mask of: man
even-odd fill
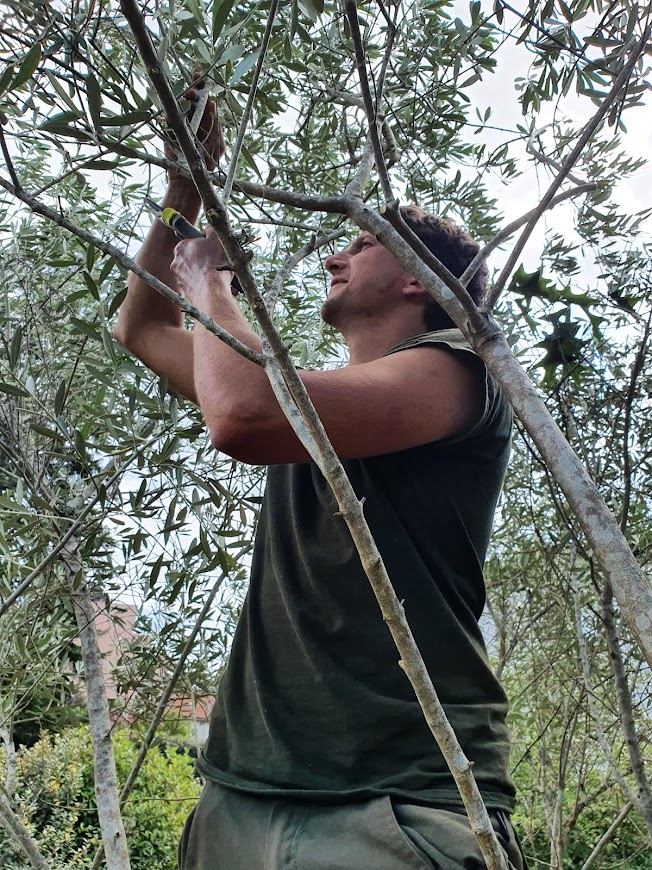
[[[483,868],[484,864],[456,788],[408,682],[332,493],[281,412],[264,372],[199,326],[188,332],[178,310],[132,274],[115,331],[116,338],[202,410],[214,447],[243,462],[270,466],[252,564],[250,586],[216,702],[209,739],[197,766],[207,782],[198,806],[186,824],[179,855],[183,870],[397,870],[405,868]],[[365,513],[445,710],[469,758],[500,841],[515,868],[524,866],[510,821],[515,792],[507,771],[506,697],[490,669],[478,623],[484,604],[483,561],[510,447],[511,411],[479,359],[424,289],[371,234],[362,232],[347,248],[324,261],[332,283],[321,316],[344,335],[350,353],[348,366],[332,371],[300,374],[359,498],[365,497]],[[168,228],[155,224],[140,254],[141,264],[176,287],[238,339],[256,350],[261,345],[232,295],[223,253],[215,235],[175,245]],[[403,216],[431,250],[459,276],[478,246],[456,226],[409,207]],[[200,202],[191,183],[173,174],[165,201],[195,220]],[[486,272],[480,271],[469,288],[477,300],[484,287]]]

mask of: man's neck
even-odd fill
[[[356,329],[344,334],[345,339],[349,349],[349,365],[356,365],[366,363],[382,357],[393,347],[401,342],[426,331],[425,326],[421,323],[403,324],[395,322],[388,324],[366,324],[364,329]]]

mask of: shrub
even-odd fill
[[[44,733],[34,746],[19,750],[14,805],[53,870],[81,870],[88,867],[100,842],[100,834],[95,806],[91,741],[87,726],[67,729],[56,735]],[[158,746],[150,750],[123,813],[133,870],[175,870],[177,863],[177,845],[185,819],[199,796],[200,784],[193,771],[193,760],[185,751]],[[140,743],[123,728],[114,733],[114,748],[119,780],[124,782],[137,754]],[[8,840],[0,828],[0,866],[5,870],[30,870],[26,858]]]

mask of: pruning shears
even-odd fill
[[[164,224],[172,229],[178,239],[190,239],[204,237],[204,232],[193,224],[178,211],[171,207],[163,208],[150,198],[148,196],[145,200],[145,205],[147,209],[155,214]]]
[[[177,210],[171,207],[163,208],[150,198],[146,197],[144,203],[146,208],[157,216],[159,220],[167,226],[172,229],[176,237],[181,240],[185,239],[204,238],[205,234],[202,230],[193,224]],[[234,276],[231,283],[233,293],[236,295],[242,291],[238,278]]]

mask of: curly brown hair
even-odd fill
[[[480,245],[464,230],[449,219],[429,214],[416,206],[410,205],[401,207],[400,212],[405,222],[440,262],[459,278],[480,249]],[[442,308],[431,297],[424,308],[424,323],[428,331],[452,327],[454,323]],[[487,265],[483,262],[467,286],[468,293],[478,305],[481,301],[487,288],[488,272]]]

